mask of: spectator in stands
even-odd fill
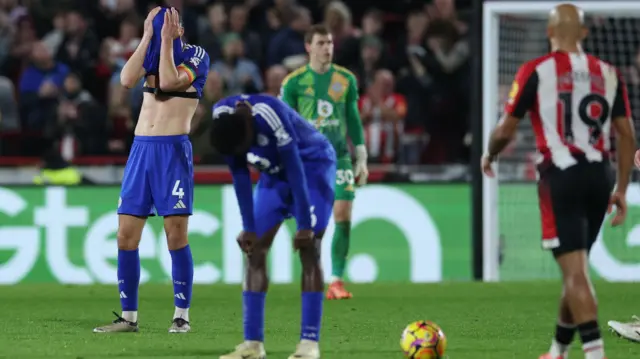
[[[120,25],[122,20],[136,15],[135,0],[100,0],[96,7],[89,5],[85,5],[85,9],[87,8],[92,10],[92,14],[86,13],[88,19],[90,14],[93,25],[92,29],[94,33],[98,38],[117,37],[120,30]]]
[[[8,58],[10,53],[11,47],[11,42],[13,38],[14,34],[14,27],[13,27],[9,17],[6,13],[0,12],[0,66],[2,66]]]
[[[359,106],[363,123],[364,123],[369,157],[371,161],[386,163],[390,163],[394,162],[398,145],[398,139],[402,130],[402,122],[406,116],[407,106],[404,96],[395,92],[395,80],[391,71],[384,69],[376,71],[373,83],[369,87],[366,94],[362,96],[359,102]]]
[[[29,60],[35,43],[38,39],[32,21],[27,17],[22,17],[17,22],[16,29],[13,36],[9,59],[5,66],[5,74],[17,83],[18,83],[21,72],[29,65]]]
[[[283,22],[282,18],[275,7],[273,7],[268,9],[265,16],[266,24],[265,30],[261,31],[261,36],[263,47],[263,53],[268,53],[268,48],[273,38],[283,27],[284,22]]]
[[[273,3],[274,6],[272,8],[279,18],[281,22],[285,24],[289,24],[293,19],[296,15],[297,8],[296,5],[296,0],[274,0]]]
[[[260,36],[246,27],[247,23],[248,13],[247,6],[238,4],[232,7],[229,14],[229,30],[240,35],[244,44],[244,51],[246,58],[257,64],[261,64],[262,60],[262,44]]]
[[[451,21],[460,34],[466,33],[468,29],[468,25],[464,21],[459,18],[455,5],[455,0],[434,0],[433,3],[425,5],[426,12],[430,19],[435,20],[435,19],[446,20]]]
[[[0,77],[0,132],[7,130],[20,130],[20,121],[19,112],[15,95],[15,88],[11,80],[5,77]]]
[[[217,61],[212,65],[212,69],[220,75],[224,82],[226,96],[244,93],[256,93],[262,91],[263,87],[263,83],[260,71],[257,65],[252,61],[244,57],[244,45],[239,34],[233,33],[228,33],[223,40],[223,58]]]
[[[452,22],[445,20],[436,20],[429,26],[427,42],[427,46],[444,72],[449,73],[453,73],[462,67],[468,60],[470,53],[469,43],[462,37],[458,30]]]
[[[427,53],[425,59],[426,70],[431,76],[433,80],[431,96],[428,97],[427,115],[429,119],[429,133],[438,133],[438,136],[432,136],[427,151],[433,163],[449,163],[458,161],[463,155],[465,148],[463,140],[468,128],[468,104],[469,94],[468,87],[469,69],[468,65],[469,51],[469,46],[467,42],[461,35],[458,29],[451,20],[437,19],[429,24],[426,35]]]
[[[428,24],[428,20],[425,10],[424,12],[421,8],[410,11],[407,17],[406,26],[406,30],[404,34],[402,34],[396,46],[397,50],[394,57],[395,66],[403,76],[409,74],[411,65],[409,59],[410,54],[426,54],[425,45],[425,34]]]
[[[382,55],[383,47],[382,41],[378,38],[369,34],[361,39],[360,62],[356,68],[352,68],[352,70],[356,75],[358,79],[358,84],[362,93],[363,91],[372,85],[376,71],[385,67],[383,61]]]
[[[20,98],[20,114],[22,121],[22,127],[26,129],[37,130],[43,130],[55,117],[57,102],[65,79],[70,69],[63,63],[54,61],[52,55],[49,51],[48,47],[41,42],[38,42],[33,45],[31,56],[31,63],[26,69],[22,75],[19,86]]]
[[[290,70],[292,70],[306,63],[307,59],[304,41],[304,35],[311,25],[311,16],[309,10],[303,7],[297,7],[294,12],[292,19],[288,26],[280,30],[270,42],[267,57],[267,65],[270,66],[281,64]]]
[[[103,108],[95,101],[90,93],[82,87],[82,83],[79,74],[71,73],[65,77],[62,93],[59,100],[56,137],[61,140],[63,158],[70,160],[78,154],[89,155],[101,155],[106,154],[107,142],[107,115]]]
[[[361,34],[354,33],[345,37],[338,53],[336,53],[336,63],[343,66],[350,68],[356,67],[359,63],[360,59],[360,54],[361,42],[363,37],[372,36],[380,38],[384,29],[383,14],[380,10],[374,9],[369,9],[364,15],[362,19],[362,29]],[[386,52],[383,46],[382,56],[386,58]]]
[[[95,68],[99,53],[100,47],[100,43],[98,39],[88,27],[86,20],[80,12],[76,10],[71,10],[66,15],[66,22],[65,35],[62,43],[56,56],[57,61],[61,62],[69,66],[72,71],[80,74],[87,85],[88,90],[93,94],[103,92],[107,84],[102,82],[97,81],[97,77],[95,73]]]
[[[118,39],[108,38],[104,40],[109,42],[109,47],[110,57],[113,59],[112,62],[126,62],[135,50],[140,42],[139,25],[136,19],[132,17],[128,17],[120,23],[119,35]]]
[[[274,65],[267,70],[266,75],[266,84],[265,93],[274,96],[278,96],[280,92],[280,88],[283,80],[287,74],[287,70],[284,66],[278,65]]]
[[[55,14],[52,23],[54,28],[46,34],[42,39],[43,43],[47,46],[52,54],[57,54],[57,53],[64,38],[65,33],[66,19],[66,13],[60,11]]]
[[[331,33],[333,38],[336,53],[340,52],[341,50],[342,41],[352,36],[359,35],[352,30],[352,16],[351,12],[344,2],[337,0],[333,0],[325,7],[324,22]]]
[[[398,92],[402,93],[406,98],[407,110],[403,128],[403,135],[400,140],[400,155],[399,162],[402,164],[415,165],[420,163],[423,149],[430,137],[426,131],[429,118],[428,111],[429,99],[432,95],[433,78],[427,70],[426,63],[427,50],[425,48],[425,39],[424,35],[428,24],[426,13],[420,8],[409,13],[406,25],[406,31],[398,43],[395,59],[399,68]]]
[[[199,38],[201,39],[200,45],[206,50],[210,57],[211,61],[216,61],[222,58],[222,45],[221,40],[227,30],[226,26],[227,22],[227,17],[224,6],[222,3],[217,2],[210,5],[207,9],[207,22],[202,25]]]

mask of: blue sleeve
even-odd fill
[[[303,164],[299,152],[297,144],[297,137],[290,120],[290,112],[281,101],[277,100],[273,107],[265,103],[257,103],[254,107],[255,112],[261,116],[267,123],[273,133],[276,144],[293,197],[295,206],[294,213],[296,220],[298,229],[312,229],[311,212],[311,208],[308,190],[308,186]]]
[[[188,72],[190,79],[192,83],[199,79],[206,79],[210,65],[210,58],[206,51],[202,47],[190,45],[186,51],[183,63],[177,67],[182,68]]]
[[[249,232],[255,232],[255,225],[253,203],[252,184],[250,172],[246,164],[246,161],[239,157],[226,156],[225,160],[229,165],[233,179],[233,183],[243,223],[243,230]]]
[[[20,78],[19,87],[19,93],[33,92],[38,92],[38,87],[41,83],[41,76],[37,76],[36,71],[30,65],[22,74]]]
[[[54,78],[54,82],[57,87],[62,88],[64,84],[64,82],[69,73],[70,73],[70,69],[66,65],[60,64],[55,77]]]
[[[220,114],[225,113],[232,113],[234,112],[234,108],[231,104],[230,96],[215,103],[212,109],[212,117],[213,119],[217,118]]]

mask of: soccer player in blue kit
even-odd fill
[[[145,76],[144,95],[141,112],[135,131],[135,139],[125,168],[118,208],[119,224],[117,236],[118,252],[117,276],[122,312],[113,323],[93,330],[98,333],[113,332],[138,332],[138,289],[141,273],[138,247],[147,217],[155,214],[164,217],[164,227],[171,256],[175,311],[169,333],[182,333],[190,331],[189,316],[194,267],[187,237],[188,218],[192,213],[194,199],[192,149],[188,136],[190,125],[207,77],[210,59],[202,48],[181,43],[183,31],[177,10],[158,7],[152,10],[145,21],[144,32],[141,42],[122,70],[121,81],[126,88],[132,88]]]
[[[320,357],[318,345],[322,314],[324,282],[320,256],[321,241],[332,213],[336,167],[336,155],[330,142],[310,124],[279,99],[263,95],[242,95],[225,98],[214,106],[211,133],[211,143],[221,154],[225,155],[231,171],[243,223],[243,230],[238,237],[240,248],[246,253],[247,267],[245,275],[243,298],[244,342],[236,347],[234,352],[220,357],[220,359],[266,359],[264,344],[264,321],[265,301],[268,284],[266,264],[268,252],[276,234],[285,219],[294,216],[297,223],[297,232],[293,240],[293,248],[299,252],[302,268],[302,303],[301,336],[295,352],[288,358],[316,359]],[[248,164],[261,172],[254,194]]]

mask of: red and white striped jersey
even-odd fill
[[[612,119],[623,118],[630,120],[631,114],[627,91],[625,84],[616,68],[594,56],[583,53],[569,53],[557,51],[528,62],[521,66],[515,77],[505,108],[505,114],[521,119],[529,112],[539,154],[538,163],[549,162],[560,169],[564,169],[577,163],[577,156],[586,158],[590,162],[601,161],[609,156]]]

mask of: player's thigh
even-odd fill
[[[147,169],[150,153],[152,149],[145,143],[134,142],[126,164],[123,176],[118,206],[117,213],[121,215],[127,215],[139,217],[142,216],[146,217],[152,213],[153,202],[152,195],[149,184],[149,179]]]
[[[592,164],[585,175],[585,177],[593,179],[593,183],[589,185],[588,191],[585,195],[585,206],[587,221],[587,227],[588,249],[590,249],[595,242],[599,233],[608,208],[611,192],[613,188],[614,180],[613,175],[609,169],[607,164]]]
[[[335,175],[335,197],[336,203],[343,203],[353,201],[355,197],[355,180],[352,163],[350,157],[342,157],[337,160]]]
[[[335,200],[335,191],[333,186],[331,185],[333,180],[332,176],[315,176],[314,179],[309,181],[309,192],[312,214],[312,226],[317,238],[321,239],[329,223],[334,206]]]
[[[584,209],[584,199],[580,190],[580,186],[576,186],[576,179],[573,171],[561,171],[557,170],[540,177],[538,187],[543,236],[543,248],[552,250],[555,257],[574,251],[587,250],[588,244],[586,221],[586,213]]]
[[[261,246],[265,248],[270,248],[279,227],[284,220],[291,216],[288,200],[291,196],[289,188],[287,184],[274,182],[266,184],[261,180],[256,187],[254,194],[254,213],[256,234],[261,242]]]
[[[150,167],[150,185],[153,197],[153,203],[157,213],[160,216],[178,216],[191,215],[193,211],[194,193],[193,167],[192,150],[191,143],[185,139],[184,141],[171,143],[157,143],[155,151],[155,160],[152,167]]]

